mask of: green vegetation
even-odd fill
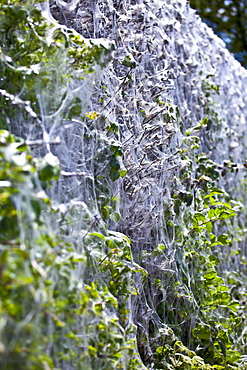
[[[247,4],[245,0],[215,0],[209,2],[205,0],[190,0],[191,6],[196,9],[198,13],[207,24],[212,27],[215,33],[222,38],[231,52],[235,54],[236,58],[241,62],[243,66],[247,67]]]
[[[135,341],[129,338],[132,329],[130,325],[126,328],[126,302],[131,293],[131,271],[138,271],[138,266],[130,267],[126,264],[131,258],[129,239],[121,234],[109,234],[105,228],[103,234],[84,234],[84,243],[79,246],[65,235],[62,224],[57,228],[58,219],[72,218],[72,213],[65,216],[58,207],[54,207],[45,192],[59,176],[59,164],[56,157],[49,153],[43,158],[33,158],[25,140],[16,138],[7,131],[2,129],[0,143],[1,166],[0,171],[1,199],[0,224],[1,231],[0,244],[0,272],[1,276],[0,303],[0,366],[2,370],[21,369],[57,369],[69,364],[77,369],[122,368],[124,363],[139,363],[130,357],[134,350]],[[37,91],[44,88],[49,94],[50,116],[65,104],[64,117],[70,119],[81,114],[80,99],[66,101],[66,90],[70,77],[81,79],[93,71],[94,65],[102,65],[106,62],[112,46],[108,43],[86,42],[77,34],[58,25],[48,25],[34,4],[6,0],[1,6],[0,20],[1,28],[1,91],[1,127],[25,134],[20,122],[26,121],[26,131],[34,126],[38,134],[41,126],[41,114]],[[110,165],[109,174],[114,180],[123,175],[118,164],[118,157],[122,155],[119,144],[109,138],[109,144],[104,141]],[[94,280],[91,275],[94,264],[100,266],[100,279]],[[84,279],[74,272],[87,269]],[[91,212],[85,208],[85,218],[89,218]],[[87,113],[88,119],[95,119],[94,114]],[[62,90],[58,97],[55,91],[58,87]],[[30,144],[39,146],[40,139]],[[109,137],[112,135],[109,127]]]
[[[235,219],[245,211],[240,201],[234,200],[219,185],[222,174],[235,170],[234,163],[228,162],[223,170],[202,151],[200,134],[209,125],[218,127],[220,120],[210,104],[206,108],[208,117],[184,134],[184,140],[179,154],[186,167],[177,177],[168,208],[164,212],[167,241],[173,250],[173,258],[164,244],[153,245],[151,250],[144,250],[136,263],[131,248],[131,240],[120,232],[110,230],[109,225],[118,223],[121,217],[117,205],[121,201],[112,190],[117,182],[127,174],[123,162],[123,148],[118,139],[119,125],[94,112],[82,112],[83,103],[80,96],[67,97],[72,78],[82,82],[94,72],[95,67],[104,65],[109,60],[112,48],[111,43],[86,41],[77,34],[56,24],[49,25],[32,2],[3,0],[0,9],[0,103],[1,113],[0,154],[0,368],[4,370],[55,370],[73,368],[77,370],[114,369],[223,370],[246,369],[245,354],[247,344],[246,325],[246,263],[237,244],[244,238],[240,223]],[[42,89],[50,95],[47,116],[52,121],[59,110],[62,118],[60,124],[64,126],[79,117],[80,123],[85,129],[83,139],[88,148],[96,146],[97,150],[92,159],[93,178],[87,188],[95,197],[86,203],[57,204],[47,195],[63,174],[56,156],[49,152],[39,158],[31,148],[44,143],[42,115],[39,94]],[[133,302],[148,302],[153,312],[132,313]],[[239,262],[239,271],[226,270],[224,260],[236,258]],[[32,142],[25,140],[31,130],[36,132],[37,140]],[[209,97],[213,87],[204,81],[205,96]],[[97,220],[92,213],[96,203],[102,219]],[[157,265],[153,271],[147,267],[151,259]],[[132,61],[127,57],[123,64],[132,69]],[[171,108],[171,117],[165,117],[173,123],[175,114]],[[80,214],[79,228],[72,228]]]
[[[241,229],[237,229],[235,218],[245,211],[241,202],[234,201],[225,190],[217,187],[221,177],[227,175],[222,171],[230,172],[236,170],[230,165],[223,169],[201,152],[200,139],[201,130],[211,121],[207,118],[187,132],[180,158],[188,164],[180,178],[176,178],[177,184],[176,189],[173,194],[173,205],[165,213],[167,232],[175,249],[173,261],[169,256],[169,251],[165,245],[159,245],[151,253],[143,252],[142,262],[143,266],[151,260],[156,261],[161,268],[154,273],[148,275],[147,296],[150,285],[154,296],[158,296],[153,306],[161,321],[166,323],[165,328],[153,330],[149,333],[149,342],[145,342],[145,336],[141,335],[139,339],[140,351],[147,367],[151,368],[153,360],[157,369],[246,369],[246,364],[243,356],[246,350],[246,336],[245,332],[246,322],[246,296],[247,292],[245,283],[246,263],[243,252],[237,248],[238,243],[242,241]],[[239,260],[239,271],[228,270],[231,264],[226,261],[232,260]],[[147,356],[147,348],[151,345],[153,356]],[[217,122],[217,115],[211,111],[213,117]],[[192,173],[196,174],[195,178],[190,177]]]

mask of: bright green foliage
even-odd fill
[[[183,250],[181,261],[182,279],[178,284],[179,297],[187,298],[189,290],[191,304],[190,315],[197,318],[197,323],[192,330],[192,334],[188,343],[191,348],[195,348],[196,353],[215,368],[225,369],[232,368],[239,368],[236,362],[240,360],[243,349],[238,342],[239,335],[244,335],[244,330],[246,318],[242,315],[245,305],[239,295],[233,293],[235,281],[228,278],[228,274],[221,268],[221,264],[235,253],[229,250],[235,243],[237,232],[230,220],[244,209],[241,204],[229,198],[228,194],[217,186],[221,177],[235,170],[234,164],[225,161],[225,168],[221,168],[218,164],[207,158],[206,154],[200,152],[200,136],[192,136],[197,127],[187,132],[188,138],[184,139],[186,145],[182,155],[189,165],[188,170],[181,179],[187,187],[187,191],[178,192],[174,193],[175,209],[178,218],[182,216],[182,221],[175,224],[177,245]],[[194,158],[197,179],[189,178],[192,164],[191,158]],[[217,114],[211,111],[209,104],[208,111],[209,117],[215,123],[220,122]],[[240,280],[244,279],[244,263],[237,273]],[[246,289],[239,285],[241,291],[246,297]],[[205,125],[201,123],[198,127],[202,129]],[[210,123],[208,118],[206,124]]]
[[[109,234],[106,238],[106,247],[117,246],[117,254],[107,252],[103,249],[91,261],[90,246],[95,252],[101,245],[93,240],[95,236],[73,240],[66,238],[62,224],[59,230],[57,219],[61,219],[65,224],[72,214],[62,214],[52,206],[49,198],[44,191],[49,188],[50,182],[59,179],[59,164],[56,157],[49,153],[42,159],[32,158],[25,141],[15,138],[6,131],[1,131],[0,148],[1,161],[0,172],[1,199],[0,218],[1,235],[0,240],[0,366],[2,370],[27,369],[58,369],[68,365],[78,369],[122,369],[129,365],[134,369],[140,368],[140,363],[134,354],[135,342],[130,323],[126,328],[127,305],[132,291],[131,274],[138,270],[138,266],[131,263],[131,253],[128,238]],[[73,31],[61,27],[57,24],[48,25],[33,2],[3,1],[0,8],[1,40],[0,61],[1,127],[19,132],[19,121],[25,120],[27,131],[33,125],[39,133],[41,113],[38,96],[39,91],[47,91],[49,96],[48,114],[55,114],[65,102],[67,86],[70,76],[80,79],[93,71],[96,65],[104,65],[113,46],[108,42],[86,41]],[[123,155],[120,146],[116,141],[111,125],[107,128],[106,145],[99,132],[93,132],[91,139],[96,139],[108,154],[107,164]],[[74,101],[66,101],[68,108],[63,113],[65,120],[81,115],[80,99],[76,97]],[[108,170],[113,180],[124,175],[124,168],[113,163]],[[108,212],[116,222],[120,217],[117,212]],[[98,115],[88,113],[84,119],[94,120]],[[74,271],[85,271],[85,275],[79,276]],[[91,272],[95,265],[96,274],[92,279]],[[116,288],[111,279],[120,280]],[[116,200],[109,198],[112,206]],[[59,87],[61,94],[54,94]],[[37,145],[38,140],[30,145]]]
[[[2,345],[2,350],[0,361],[2,369],[19,369],[34,368],[41,369],[45,367],[50,368],[53,362],[45,350],[48,342],[51,341],[52,331],[47,334],[46,329],[49,320],[51,320],[51,330],[54,321],[59,327],[63,322],[59,317],[58,310],[54,306],[54,298],[50,287],[55,266],[60,253],[59,249],[56,253],[55,249],[60,243],[55,237],[50,237],[45,229],[41,213],[44,207],[50,207],[50,202],[43,190],[37,188],[41,161],[33,160],[22,140],[17,142],[7,131],[1,131],[1,142],[0,146],[1,160],[0,175],[1,183],[1,237],[0,242],[1,274],[0,305],[1,319],[0,338]],[[71,259],[71,269],[74,263]],[[54,177],[50,175],[48,181]]]
[[[191,7],[195,8],[205,22],[212,27],[216,34],[220,36],[223,39],[230,51],[234,53],[237,59],[241,62],[243,66],[247,67],[247,4],[245,0],[215,0],[209,2],[205,0],[190,0]]]
[[[84,74],[92,72],[95,65],[104,65],[109,57],[113,45],[107,42],[86,41],[78,34],[71,30],[66,29],[57,24],[48,25],[37,8],[38,1],[27,2],[9,1],[5,0],[0,6],[0,69],[1,73],[0,88],[0,103],[3,110],[0,122],[0,127],[5,128],[9,126],[16,131],[15,122],[21,113],[24,117],[22,118],[39,125],[41,112],[36,93],[45,89],[49,95],[50,101],[48,114],[54,113],[63,103],[66,98],[66,86],[69,78],[73,73],[73,77],[83,78]],[[61,90],[59,96],[55,93],[59,85]],[[10,116],[14,122],[8,123]]]
[[[245,355],[246,347],[246,314],[246,265],[244,253],[238,247],[238,243],[242,242],[244,231],[237,227],[239,215],[245,215],[245,209],[241,202],[231,199],[228,193],[220,187],[220,179],[236,171],[236,165],[230,160],[225,160],[222,167],[201,150],[201,137],[207,136],[208,142],[212,141],[212,148],[217,147],[217,141],[220,137],[215,141],[213,133],[220,129],[223,122],[214,110],[213,97],[218,90],[210,83],[209,75],[202,83],[205,96],[208,102],[205,111],[208,116],[199,123],[187,131],[181,151],[181,158],[185,166],[176,180],[173,195],[173,201],[164,212],[166,223],[166,234],[168,238],[165,245],[160,244],[150,252],[142,251],[142,265],[148,270],[151,260],[157,268],[148,274],[145,287],[145,297],[149,297],[148,303],[163,324],[162,329],[151,320],[148,337],[141,331],[138,336],[139,351],[146,366],[151,368],[154,361],[156,369],[246,369]],[[231,262],[236,257],[238,268],[232,272]],[[173,244],[173,250],[167,248]]]
[[[55,212],[55,217],[59,219],[59,212],[52,209],[49,198],[40,187],[39,179],[42,173],[42,181],[56,180],[57,168],[48,162],[49,170],[44,177],[45,160],[33,159],[22,140],[17,141],[6,131],[0,131],[0,154],[1,158],[0,173],[1,197],[0,220],[1,233],[0,246],[0,312],[1,316],[0,325],[0,364],[2,370],[27,369],[56,369],[66,363],[70,363],[77,369],[96,369],[100,368],[115,369],[123,369],[123,359],[126,355],[129,362],[134,353],[135,341],[129,337],[134,327],[127,326],[128,302],[131,294],[135,294],[132,277],[134,273],[141,271],[140,267],[132,262],[129,238],[119,233],[109,232],[108,236],[98,233],[90,234],[85,241],[86,253],[78,253],[75,245],[67,242],[61,233],[54,236],[51,231],[51,225],[47,225],[43,216],[45,211],[46,218]],[[82,264],[89,267],[84,279],[78,278],[74,271]],[[98,278],[92,277],[93,268]],[[134,364],[139,362],[133,358]]]
[[[100,233],[91,233],[90,237],[96,237],[97,244],[93,249],[90,244],[87,248],[87,252],[92,259],[93,263],[99,265],[99,269],[101,273],[101,277],[111,293],[117,299],[119,306],[120,321],[124,327],[127,325],[129,310],[128,311],[129,298],[130,296],[139,294],[138,290],[135,286],[134,281],[132,277],[138,272],[142,274],[144,282],[147,272],[138,265],[134,263],[130,247],[130,240],[125,235],[118,232],[109,231],[109,236],[105,236]],[[109,250],[107,254],[103,252],[105,249]]]

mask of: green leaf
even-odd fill
[[[236,312],[237,312],[240,305],[240,302],[236,300],[233,300],[228,303],[228,308],[233,311]],[[240,317],[235,319],[240,319],[240,322],[235,326],[238,326],[242,321],[242,320]]]
[[[126,173],[127,175],[127,170],[125,169],[121,169],[119,173],[121,178],[125,177]]]
[[[122,60],[122,64],[130,68],[135,68],[137,64],[133,56],[131,55],[127,55],[123,61]]]
[[[199,339],[210,340],[211,336],[211,329],[209,325],[203,324],[200,323],[196,328],[192,330],[192,332],[193,336]]]
[[[106,238],[103,234],[95,232],[91,233],[90,232],[90,236],[96,236],[100,238],[105,241],[106,239]]]
[[[212,233],[213,225],[211,222],[207,222],[205,226],[206,226],[206,229],[209,234]]]
[[[110,169],[110,177],[112,181],[116,181],[120,176],[120,171],[119,173],[120,168],[120,164],[117,158],[115,156],[113,157],[112,157],[109,163]]]
[[[207,221],[205,215],[201,213],[197,212],[195,212],[193,219],[193,221],[195,225],[195,226],[203,224]]]
[[[236,351],[237,350],[228,349],[227,352],[226,361],[230,364],[234,364],[235,362],[240,360],[241,356],[240,352]]]
[[[214,280],[217,275],[217,272],[215,270],[211,269],[209,269],[203,277],[205,278],[203,279],[210,280]]]
[[[224,191],[220,190],[222,189],[214,188],[212,192],[211,192],[205,196],[204,195],[204,199],[205,199],[215,196],[215,195],[224,194]]]
[[[217,237],[217,242],[218,240],[221,244],[222,242],[222,245],[226,245],[230,243],[231,241],[230,239],[229,241],[229,236],[226,234],[222,234],[218,236]]]
[[[219,262],[220,264],[220,259],[217,257],[213,255],[211,255],[210,254],[209,259],[214,265],[218,266]]]
[[[127,244],[130,244],[131,242],[131,240],[124,234],[116,231],[110,230],[108,230],[108,232],[109,234],[114,236],[123,241],[127,242]]]
[[[110,219],[117,223],[118,222],[120,221],[121,217],[120,213],[116,212],[114,212],[110,214]]]

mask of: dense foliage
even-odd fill
[[[247,67],[247,4],[245,0],[215,0],[209,2],[205,0],[190,0],[191,6],[196,9],[198,13],[209,26],[213,28],[214,32],[222,38],[230,51],[234,53],[237,59],[241,62],[243,66]]]
[[[208,100],[206,118],[185,133],[179,154],[186,167],[178,173],[170,200],[170,205],[164,212],[167,240],[173,248],[173,259],[163,244],[155,245],[135,256],[132,251],[130,238],[109,226],[118,224],[121,216],[118,210],[119,197],[114,192],[115,184],[127,175],[123,162],[123,149],[118,139],[119,125],[92,111],[83,112],[83,101],[76,93],[70,94],[74,81],[85,81],[109,60],[113,45],[105,41],[86,41],[76,33],[55,23],[49,25],[34,2],[3,0],[0,9],[0,106],[1,110],[0,159],[0,366],[2,370],[51,369],[128,369],[211,370],[246,369],[245,353],[247,344],[246,328],[246,263],[241,251],[234,247],[244,238],[240,223],[236,219],[239,214],[245,212],[241,202],[233,199],[220,186],[220,177],[236,169],[230,160],[223,169],[202,153],[200,134],[210,122],[217,126],[220,121],[211,104],[211,96],[216,89],[203,80],[205,96]],[[54,120],[59,111],[59,125],[68,126],[78,121],[83,130],[83,142],[87,150],[97,146],[96,154],[88,161],[93,170],[84,191],[92,192],[84,202],[70,202],[63,196],[57,201],[48,196],[60,181],[65,188],[65,178],[75,174],[62,170],[55,153],[58,142],[50,143],[45,124]],[[135,320],[134,306],[137,301],[149,302],[153,313],[144,312]],[[227,270],[222,261],[235,258],[240,260],[238,271]],[[170,109],[170,122],[177,123],[175,109]],[[43,112],[42,99],[49,99],[48,110]],[[94,217],[93,206],[98,208],[101,218]],[[35,140],[28,140],[29,132],[35,132]],[[157,267],[152,270],[148,268],[150,260]],[[45,89],[47,96],[40,96]]]
[[[126,313],[125,302],[130,294],[129,287],[130,283],[129,274],[131,270],[122,259],[131,260],[130,240],[121,234],[90,234],[84,237],[85,248],[79,245],[72,239],[64,235],[61,219],[66,223],[65,214],[57,207],[53,207],[45,191],[49,189],[48,182],[59,179],[58,159],[49,152],[42,158],[33,158],[27,146],[27,140],[15,138],[7,130],[2,130],[0,143],[1,163],[0,173],[1,199],[0,225],[1,229],[0,267],[1,279],[0,302],[0,361],[1,369],[56,369],[71,365],[78,369],[105,368],[122,368],[126,356],[133,351],[135,344],[120,324],[120,319],[125,322]],[[65,99],[65,93],[72,72],[75,78],[84,79],[85,75],[92,72],[95,65],[103,65],[111,49],[111,44],[86,43],[79,35],[56,24],[48,25],[35,4],[6,1],[1,4],[0,22],[1,26],[1,126],[26,137],[29,130],[35,129],[39,139],[28,143],[33,147],[42,146],[46,141],[42,134],[42,115],[38,99],[38,91],[45,88],[49,95],[50,111],[45,113],[52,114],[65,105],[64,114],[70,118],[81,113],[80,99]],[[91,273],[96,260],[101,264],[102,277],[94,283]],[[82,272],[85,268],[87,260],[89,264],[89,270],[84,279]],[[118,297],[121,290],[121,304],[118,317]],[[106,245],[109,250],[113,247],[115,254],[105,253]],[[60,87],[62,94],[57,97],[54,91]],[[91,261],[90,250],[98,255]],[[86,208],[84,217],[89,217],[90,211]],[[119,280],[118,284],[110,284],[112,275],[113,281]],[[93,118],[93,113],[88,113],[89,119]],[[110,158],[114,158],[115,148]]]

